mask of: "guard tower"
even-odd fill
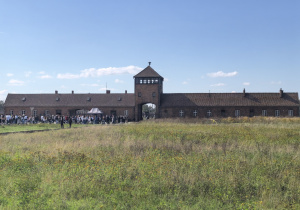
[[[161,94],[163,93],[163,82],[164,78],[157,73],[151,66],[151,62],[149,62],[149,65],[143,70],[141,72],[134,76],[135,84],[135,120],[138,121],[142,120],[142,106],[145,104],[150,103],[155,104],[156,108],[156,111],[155,116],[160,118],[159,114]]]

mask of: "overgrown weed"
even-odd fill
[[[206,119],[200,122],[181,123],[179,120],[167,121],[162,120],[117,126],[93,126],[85,128],[59,130],[28,134],[17,134],[0,136],[0,190],[0,208],[9,209],[61,209],[65,208],[76,209],[123,209],[187,209],[271,209],[300,208],[299,191],[300,181],[299,130],[300,126],[299,119],[250,119],[217,119],[213,121]]]

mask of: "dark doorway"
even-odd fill
[[[76,115],[76,111],[78,110],[69,110],[69,116],[75,116]]]
[[[225,110],[221,110],[221,117],[226,117],[226,111]]]
[[[253,117],[254,115],[254,109],[250,109],[249,117]]]
[[[116,118],[116,110],[111,110],[110,112],[110,116],[115,116]]]

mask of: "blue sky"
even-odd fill
[[[77,93],[105,93],[106,86],[113,93],[121,93],[127,90],[132,94],[134,90],[133,76],[148,65],[148,61],[152,62],[151,66],[165,79],[164,86],[164,93],[203,92],[242,92],[243,88],[248,92],[278,92],[280,88],[287,92],[300,92],[300,1],[296,0],[194,0],[125,0],[113,0],[109,1],[91,0],[0,0],[0,100],[5,100],[7,93],[54,93],[56,89],[60,93],[69,93],[73,90]]]

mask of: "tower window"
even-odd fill
[[[138,97],[141,97],[142,96],[141,92],[138,92]]]
[[[156,92],[153,92],[152,95],[152,97],[156,97]]]

